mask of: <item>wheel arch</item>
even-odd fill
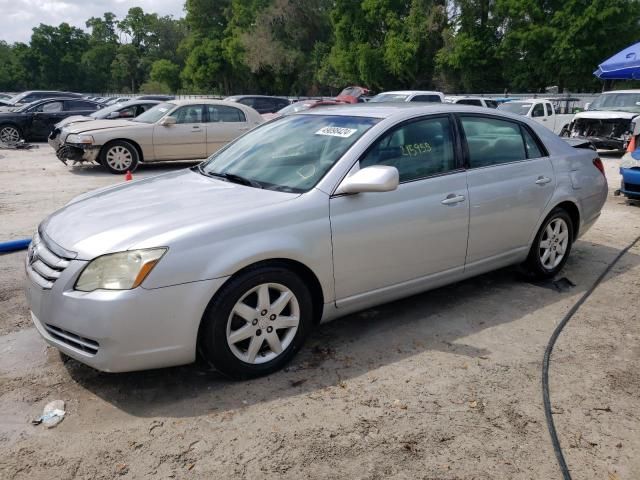
[[[573,226],[573,237],[572,242],[576,240],[579,236],[580,222],[580,212],[578,206],[573,201],[566,200],[556,205],[552,210],[558,208],[564,209],[569,215],[571,219]]]
[[[307,266],[299,261],[288,258],[271,258],[258,261],[245,266],[226,279],[209,301],[204,311],[198,328],[197,339],[197,344],[199,345],[202,330],[203,320],[208,312],[209,307],[228,283],[233,279],[249,270],[261,267],[270,266],[284,267],[300,276],[309,288],[312,298],[314,316],[313,321],[314,325],[319,324],[323,314],[324,296],[320,282],[315,273]]]
[[[135,141],[127,138],[114,138],[106,142],[100,149],[99,158],[102,158],[102,156],[105,151],[105,149],[115,142],[120,141],[128,142],[135,147],[139,157],[139,162],[143,162],[144,158],[142,149],[139,144]]]

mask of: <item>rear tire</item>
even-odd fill
[[[313,326],[313,313],[312,298],[308,288],[300,277],[285,267],[274,264],[249,269],[228,281],[210,302],[204,315],[200,329],[199,350],[204,360],[222,374],[235,379],[246,379],[269,374],[280,369],[294,356],[304,343]]]
[[[547,279],[552,278],[562,269],[568,258],[572,248],[574,227],[570,216],[563,208],[555,208],[548,216],[545,220],[537,233],[526,261],[524,265],[526,270],[538,279]]]
[[[132,172],[137,168],[139,161],[139,155],[135,146],[129,142],[122,140],[118,140],[109,143],[102,148],[99,158],[99,163],[105,167],[110,172],[114,174],[123,174],[128,171]]]

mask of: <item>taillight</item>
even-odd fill
[[[598,157],[596,157],[593,161],[594,166],[604,175],[606,176],[605,173],[604,166],[600,158]]]

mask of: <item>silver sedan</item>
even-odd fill
[[[596,222],[608,192],[601,161],[594,150],[573,148],[543,127],[527,119],[484,109],[460,106],[362,105],[312,110],[274,120],[247,133],[194,168],[115,186],[80,196],[42,222],[28,252],[26,289],[34,324],[46,341],[71,357],[103,371],[128,371],[191,363],[199,355],[218,370],[236,379],[272,373],[291,359],[317,323],[509,265],[522,263],[536,277],[553,277],[565,265],[574,241]]]

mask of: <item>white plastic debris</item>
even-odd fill
[[[43,410],[43,414],[36,419],[31,422],[35,425],[44,424],[48,428],[52,428],[58,425],[63,419],[66,413],[64,409],[65,407],[65,402],[62,400],[57,400],[50,402],[45,406]]]

